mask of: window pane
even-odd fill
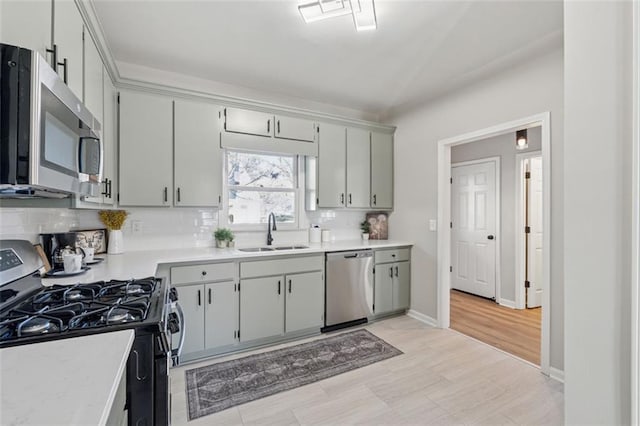
[[[229,190],[229,224],[254,224],[267,223],[269,213],[273,212],[278,223],[295,223],[295,192],[271,192],[255,190]]]
[[[294,188],[294,158],[290,156],[279,156],[255,154],[236,152],[229,151],[227,157],[228,185],[252,187],[277,188]]]

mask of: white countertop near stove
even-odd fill
[[[0,424],[25,425],[63,424],[68,425],[102,425],[106,423],[120,382],[134,338],[134,332],[130,330],[119,331],[12,347],[0,349],[1,395],[0,404]]]
[[[88,283],[103,280],[120,279],[143,278],[155,275],[158,265],[172,263],[232,260],[298,255],[338,251],[389,248],[408,246],[413,246],[410,242],[387,240],[372,240],[368,241],[354,240],[315,244],[304,244],[310,247],[305,249],[258,252],[243,252],[235,248],[227,248],[223,249],[209,248],[171,249],[127,252],[117,255],[100,254],[95,257],[105,258],[105,261],[90,266],[89,270],[83,274],[64,278],[54,278],[43,279],[43,285]]]

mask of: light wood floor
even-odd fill
[[[237,425],[261,424],[284,425],[326,424],[331,425],[365,424],[370,425],[484,424],[488,425],[541,424],[559,425],[563,423],[564,396],[562,384],[546,377],[531,365],[454,331],[434,328],[403,315],[364,327],[405,353],[399,356],[317,382],[235,407],[189,422],[190,425],[210,424]],[[184,378],[184,370],[275,348],[267,349],[176,368],[171,371],[174,425],[187,423]]]
[[[490,300],[455,290],[451,290],[450,315],[450,327],[455,330],[524,359],[540,366],[541,312],[541,308],[517,310],[501,306]]]

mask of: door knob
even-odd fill
[[[494,239],[494,235],[490,235],[487,237],[489,240],[493,240]]]

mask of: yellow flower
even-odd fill
[[[122,227],[128,215],[127,211],[121,210],[102,210],[98,212],[100,219],[106,227],[110,230],[120,230]]]

